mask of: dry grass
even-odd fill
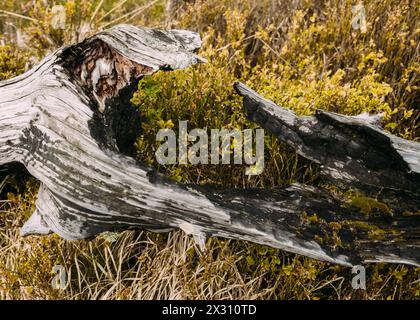
[[[419,41],[418,8],[410,8],[410,1],[371,1],[367,3],[368,32],[364,34],[353,32],[349,27],[351,2],[337,0],[325,1],[239,1],[222,0],[174,2],[169,11],[164,0],[147,7],[147,1],[65,1],[67,15],[66,30],[51,29],[51,5],[46,9],[42,1],[4,1],[4,11],[0,12],[0,53],[0,80],[22,72],[46,54],[64,43],[75,42],[103,27],[123,22],[156,27],[177,27],[198,30],[205,40],[201,54],[210,60],[209,64],[179,72],[158,74],[141,82],[133,102],[149,117],[138,145],[143,152],[139,158],[179,181],[197,183],[212,183],[238,187],[255,186],[268,187],[298,181],[311,182],[316,170],[274,139],[266,137],[266,149],[269,153],[264,175],[250,180],[243,179],[243,168],[230,166],[208,167],[158,167],[154,159],[156,130],[180,119],[190,120],[191,127],[238,128],[251,125],[243,117],[240,101],[229,85],[239,78],[274,100],[300,113],[310,113],[319,108],[352,114],[364,111],[386,111],[386,129],[405,138],[418,139]],[[166,234],[128,231],[123,233],[102,235],[92,241],[67,242],[55,236],[21,238],[18,231],[33,210],[38,184],[30,179],[23,188],[9,177],[7,181],[0,177],[0,287],[0,299],[353,299],[418,299],[420,295],[420,269],[401,265],[379,264],[367,266],[367,291],[356,291],[351,288],[351,270],[250,243],[212,238],[207,241],[205,253],[198,252],[192,240],[179,231]],[[52,269],[55,265],[65,266],[69,276],[68,286],[63,290],[56,290],[51,287]]]

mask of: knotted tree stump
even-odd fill
[[[47,57],[36,67],[22,75],[0,83],[0,174],[18,170],[26,171],[40,181],[41,185],[36,204],[36,210],[22,228],[22,235],[55,233],[68,240],[89,239],[102,232],[129,229],[164,231],[179,228],[192,235],[199,246],[204,249],[207,236],[245,240],[267,245],[321,260],[348,266],[364,262],[392,262],[420,265],[419,187],[420,183],[420,143],[404,140],[386,133],[368,117],[350,117],[319,111],[315,116],[301,117],[265,99],[241,83],[234,84],[237,92],[244,97],[244,108],[248,117],[294,148],[302,156],[320,165],[320,179],[325,185],[313,186],[296,184],[283,188],[263,189],[227,190],[176,183],[135,160],[134,145],[142,120],[130,101],[140,79],[157,71],[184,68],[204,60],[193,53],[202,45],[198,34],[182,30],[164,31],[121,25],[100,33],[78,44],[64,47]],[[366,194],[369,210],[363,210],[328,191],[325,182],[358,189]]]

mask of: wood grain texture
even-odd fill
[[[143,229],[161,231],[179,228],[192,235],[202,249],[208,235],[245,240],[267,245],[326,261],[348,266],[366,261],[383,261],[420,265],[418,199],[418,145],[389,135],[363,120],[321,112],[314,117],[301,118],[263,98],[241,84],[236,85],[237,92],[244,97],[245,110],[249,117],[291,145],[302,155],[322,165],[323,177],[372,192],[374,186],[387,189],[386,201],[400,201],[405,194],[409,200],[404,208],[412,214],[403,215],[396,204],[381,216],[367,215],[322,188],[297,184],[284,188],[265,189],[227,190],[176,183],[135,160],[133,144],[137,136],[141,120],[129,101],[140,79],[157,71],[184,68],[204,60],[194,53],[201,45],[199,35],[190,31],[176,30],[165,31],[121,25],[100,33],[78,44],[62,48],[46,58],[36,67],[22,75],[0,83],[0,174],[19,167],[18,163],[41,182],[35,212],[22,228],[22,235],[55,233],[68,240],[89,239],[102,232],[129,229]],[[367,159],[376,155],[366,155],[367,142],[378,146],[381,141],[384,149],[378,148],[382,166],[372,168]],[[331,148],[323,145],[334,138],[347,140],[343,147],[347,153],[329,156]],[[357,146],[349,145],[349,135],[358,133],[353,139]]]
[[[235,88],[239,94],[243,96],[245,112],[249,119],[258,123],[281,140],[294,148],[300,155],[321,165],[321,176],[335,183],[341,183],[353,185],[365,190],[381,187],[418,192],[420,184],[420,142],[404,140],[385,131],[377,124],[381,117],[364,114],[356,116],[346,116],[321,110],[318,110],[314,116],[297,116],[291,111],[276,105],[241,83],[236,83]]]

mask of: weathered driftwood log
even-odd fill
[[[67,239],[89,239],[102,232],[126,229],[143,229],[161,231],[179,228],[192,235],[201,248],[207,236],[214,236],[245,240],[268,245],[322,260],[349,266],[356,263],[371,261],[401,262],[416,265],[420,264],[419,220],[417,207],[402,213],[395,206],[379,205],[366,213],[319,188],[296,184],[286,188],[237,190],[221,190],[212,188],[178,184],[137,162],[131,155],[141,119],[129,102],[139,79],[160,69],[167,70],[186,67],[202,60],[192,52],[200,47],[200,37],[193,32],[176,30],[162,31],[122,25],[100,33],[79,44],[62,48],[46,58],[41,64],[23,75],[0,83],[0,173],[18,169],[22,166],[42,183],[36,203],[36,210],[22,228],[22,235],[55,233]],[[367,164],[357,162],[354,170],[340,158],[328,157],[316,145],[322,132],[327,142],[330,134],[344,135],[356,124],[354,118],[322,113],[315,118],[299,118],[263,99],[239,83],[236,88],[245,98],[245,107],[249,116],[296,148],[302,155],[323,165],[328,176],[352,185],[356,182],[400,189],[391,193],[398,201],[400,192],[412,193],[408,207],[418,206],[418,145],[387,135],[392,142],[397,141],[398,149],[392,157],[392,171],[371,169]],[[381,130],[375,136],[373,127],[360,120],[357,126],[366,135],[353,136],[354,142],[364,147],[369,135],[380,141]],[[376,144],[381,155],[389,153],[394,144],[383,148]],[[358,172],[375,171],[371,180]],[[318,130],[325,122],[332,126],[324,130]],[[298,131],[306,138],[302,140],[297,139]],[[358,159],[355,155],[349,154],[350,159]],[[384,159],[383,167],[389,165]]]
[[[320,165],[319,178],[324,181],[332,183],[336,186],[349,187],[362,194],[347,202],[353,207],[358,207],[365,216],[349,215],[346,209],[333,211],[333,216],[325,216],[325,210],[319,212],[323,217],[321,224],[327,223],[332,229],[333,236],[341,247],[345,243],[357,251],[362,247],[369,252],[370,259],[361,252],[364,261],[402,261],[397,257],[408,256],[418,265],[420,253],[420,143],[403,139],[388,133],[380,127],[381,115],[362,114],[357,116],[346,116],[321,110],[317,111],[314,116],[298,116],[290,110],[281,107],[266,99],[245,85],[239,82],[234,84],[236,90],[244,99],[244,111],[249,119],[257,123],[294,149],[302,156]],[[347,235],[351,234],[364,228],[368,237],[363,239],[358,236],[345,239]],[[378,252],[379,247],[386,248],[387,255]],[[312,217],[311,222],[319,222],[318,218]],[[321,188],[317,188],[315,194],[321,192]],[[351,233],[345,232],[349,225]],[[339,200],[343,205],[346,201]]]
[[[258,123],[280,139],[294,148],[300,155],[321,165],[321,175],[332,182],[355,186],[366,191],[379,188],[391,188],[404,191],[418,192],[420,184],[420,143],[403,139],[388,133],[379,126],[380,115],[370,116],[366,114],[355,116],[346,116],[334,113],[318,110],[314,116],[297,116],[290,110],[277,106],[272,102],[263,98],[254,91],[240,83],[235,83],[235,90],[244,97],[244,108],[249,119]]]

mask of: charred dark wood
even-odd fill
[[[128,102],[140,78],[160,70],[168,70],[187,67],[202,60],[193,53],[201,44],[199,36],[192,32],[179,30],[163,31],[122,25],[100,33],[81,43],[60,49],[48,57],[38,66],[23,75],[0,83],[0,174],[17,167],[9,164],[20,163],[32,175],[41,182],[35,212],[22,228],[22,235],[55,233],[67,239],[89,239],[102,232],[129,229],[142,229],[161,231],[179,228],[192,235],[200,247],[204,248],[206,236],[215,236],[244,240],[272,246],[318,259],[349,266],[356,263],[371,261],[401,262],[416,265],[420,264],[418,211],[395,215],[392,208],[379,207],[367,213],[320,188],[296,184],[285,188],[238,190],[227,190],[179,184],[140,164],[131,155],[141,119]],[[236,85],[238,92],[245,97],[245,107],[250,117],[296,148],[302,155],[324,166],[324,173],[334,181],[353,182],[357,180],[362,186],[379,181],[378,185],[394,188],[397,199],[401,190],[416,194],[418,183],[415,161],[418,161],[418,148],[412,159],[406,155],[415,144],[395,138],[406,164],[392,156],[392,173],[385,170],[386,162],[369,177],[362,177],[358,170],[367,170],[362,163],[356,162],[353,170],[347,163],[341,168],[342,158],[326,157],[322,148],[311,147],[310,138],[303,139],[294,131],[305,125],[302,135],[313,133],[314,144],[320,132],[328,139],[328,134],[346,135],[354,123],[340,122],[340,116],[323,113],[303,120],[260,97],[242,85]],[[379,130],[359,124],[360,130],[374,137]],[[363,147],[369,139],[360,133],[361,140],[354,139]],[[327,118],[328,127],[323,132],[321,116]],[[400,182],[392,180],[398,174],[403,175]],[[379,155],[384,156],[391,145]],[[295,121],[303,122],[298,127]]]
[[[380,125],[381,115],[362,114],[355,116],[347,116],[325,111],[319,110],[312,116],[298,116],[290,110],[277,105],[271,101],[266,99],[245,85],[239,82],[234,84],[236,90],[244,99],[244,111],[249,119],[257,123],[295,150],[301,156],[320,165],[319,176],[322,182],[330,183],[358,194],[352,201],[340,199],[341,204],[347,203],[351,207],[358,207],[360,212],[365,214],[364,219],[339,210],[332,210],[333,216],[326,217],[326,221],[340,229],[344,225],[358,226],[369,234],[384,235],[392,233],[399,236],[385,237],[370,237],[370,244],[368,239],[353,238],[354,251],[358,251],[360,243],[369,246],[371,254],[384,257],[377,251],[380,246],[388,246],[388,250],[402,240],[406,243],[396,251],[403,251],[404,245],[414,259],[418,260],[420,248],[420,143],[403,139],[384,131]],[[327,188],[317,187],[318,193],[327,192]],[[347,241],[339,237],[339,244]],[[395,257],[405,255],[395,252]],[[333,197],[338,197],[329,193]]]
[[[381,188],[391,188],[404,191],[418,192],[420,184],[420,143],[403,139],[384,131],[380,126],[380,115],[371,116],[367,114],[363,114],[356,116],[347,116],[320,110],[313,116],[297,116],[290,110],[283,108],[264,98],[243,84],[236,82],[235,87],[238,93],[244,97],[244,108],[249,119],[258,123],[288,145],[292,146],[300,155],[321,165],[321,174],[323,178],[333,182],[356,186],[361,189],[367,190]]]

